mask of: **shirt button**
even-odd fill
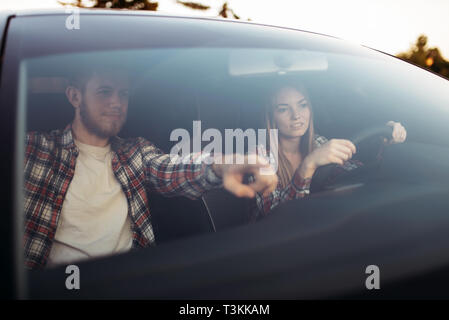
[[[55,198],[58,200],[62,200],[63,198],[63,196],[61,195],[59,195]]]

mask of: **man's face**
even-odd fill
[[[84,89],[80,106],[80,114],[82,123],[90,133],[102,138],[108,138],[118,134],[126,120],[128,105],[128,80],[127,76],[119,72],[107,72],[109,73],[94,74],[87,82]]]

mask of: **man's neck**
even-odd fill
[[[102,138],[90,133],[81,122],[75,119],[72,124],[72,133],[75,139],[83,143],[88,145],[100,147],[104,147],[108,145],[109,143],[109,138]]]

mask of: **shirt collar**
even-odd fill
[[[65,128],[62,134],[61,140],[61,144],[63,148],[69,149],[73,149],[77,150],[78,149],[75,144],[74,141],[72,130],[72,122],[65,127]],[[123,139],[117,136],[113,136],[110,140],[111,146],[111,150],[116,151],[117,151],[121,148],[123,141]]]
[[[61,140],[61,144],[63,148],[70,149],[76,148],[76,145],[75,145],[72,133],[72,125],[70,122],[65,128],[62,134]]]

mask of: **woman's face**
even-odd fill
[[[285,138],[294,138],[303,136],[306,132],[309,126],[310,114],[310,110],[309,103],[303,94],[293,88],[286,87],[278,91],[274,99],[274,106],[273,115],[275,123],[279,131],[279,135]]]

